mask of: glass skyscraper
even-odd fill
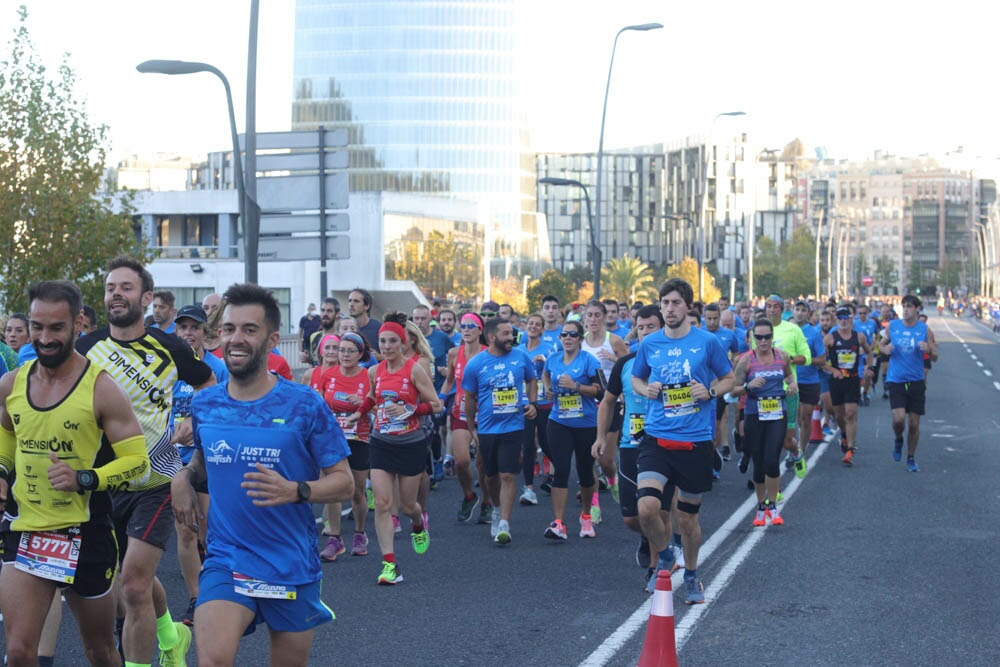
[[[296,12],[292,129],[341,128],[348,130],[350,186],[351,191],[407,191],[436,194],[482,202],[494,222],[491,247],[495,263],[509,267],[517,261],[526,272],[548,259],[546,232],[537,224],[534,160],[529,151],[524,120],[517,107],[515,60],[515,0],[360,0],[297,0]]]

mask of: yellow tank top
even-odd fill
[[[75,493],[55,490],[49,483],[47,474],[51,452],[76,470],[93,469],[112,459],[113,452],[94,416],[93,403],[95,383],[101,369],[89,361],[81,377],[63,400],[49,408],[37,408],[31,404],[28,393],[35,361],[30,361],[18,370],[12,391],[6,401],[6,409],[12,420],[17,444],[15,470],[17,474],[11,490],[17,505],[16,516],[7,508],[13,519],[12,529],[22,531],[58,530],[107,516],[112,508],[107,491]]]

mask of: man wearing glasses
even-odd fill
[[[859,375],[862,359],[861,353],[864,352],[865,358],[872,359],[872,352],[866,335],[854,330],[854,312],[851,304],[843,304],[836,309],[837,329],[827,334],[824,339],[828,357],[829,367],[824,369],[831,373],[830,386],[830,394],[836,420],[841,432],[841,449],[843,453],[842,463],[852,467],[857,429],[857,411],[861,393],[861,379]],[[867,374],[871,369],[864,369]]]

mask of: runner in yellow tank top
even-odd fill
[[[82,299],[78,287],[67,281],[43,281],[30,291],[30,332],[39,359],[0,378],[0,501],[5,507],[3,545],[4,566],[0,572],[0,610],[4,613],[8,665],[37,664],[39,641],[45,616],[57,587],[61,587],[78,624],[88,660],[93,664],[118,664],[113,635],[115,607],[110,591],[119,554],[110,519],[109,488],[126,488],[148,476],[149,461],[141,428],[122,389],[106,374],[73,349],[82,325]]]

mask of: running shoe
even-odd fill
[[[655,591],[655,581],[653,578],[656,573],[656,569],[651,567],[647,567],[644,580],[644,587],[649,593],[650,587],[650,581],[653,581],[653,585],[652,587]]]
[[[854,452],[852,448],[848,448],[845,453],[842,459],[842,463],[848,466],[853,466],[853,458]]]
[[[354,556],[363,556],[367,555],[368,539],[366,533],[354,533],[351,555]]]
[[[882,394],[882,398],[883,400],[887,400],[889,397],[888,393],[888,389],[884,389]]]
[[[808,467],[806,459],[804,455],[800,455],[794,462],[795,475],[799,478],[803,478],[807,475],[808,471]]]
[[[593,503],[591,507],[591,513],[590,511],[591,518],[593,525],[597,525],[601,523],[602,519],[602,514],[600,506],[598,503]]]
[[[492,524],[494,514],[495,510],[492,505],[491,505],[485,503],[481,505],[479,516],[477,522],[479,524]]]
[[[186,611],[180,620],[185,626],[192,627],[194,617],[195,609],[197,602],[197,597],[192,597],[189,601],[189,605]]]
[[[602,470],[598,478],[598,491],[606,491],[609,487],[609,483],[606,477]]]
[[[658,555],[657,564],[653,573],[647,581],[647,592],[651,594],[654,593],[657,576],[661,570],[671,573],[674,569],[677,563],[674,550],[670,546]]]
[[[392,521],[394,529],[394,534],[400,534],[402,531],[401,525],[398,516],[392,514]]]
[[[373,511],[375,507],[375,501],[374,494],[371,488],[366,488],[366,494],[367,506],[369,511]]]
[[[620,504],[620,494],[619,483],[617,477],[616,477],[613,483],[609,486],[610,493],[614,501],[618,504]]]
[[[770,523],[773,525],[779,526],[784,524],[784,520],[781,516],[777,507],[774,503],[770,503],[767,512]]]
[[[641,567],[648,567],[650,556],[650,546],[646,536],[641,536],[640,541],[637,547],[635,556],[637,565]]]
[[[914,457],[907,457],[907,461],[906,463],[908,472],[919,472],[920,469],[918,465],[915,461]]]
[[[540,490],[546,493],[551,494],[552,475],[547,475],[545,480],[539,485]]]
[[[433,474],[431,477],[431,481],[436,482],[442,482],[445,476],[443,463],[440,461],[435,461],[433,465]]]
[[[425,529],[429,530],[429,519],[428,514],[425,510],[421,513],[422,519],[422,523]]]
[[[478,505],[480,500],[474,493],[472,498],[463,500],[459,511],[457,515],[457,520],[460,522],[469,522],[471,519]]]
[[[525,506],[532,506],[538,504],[537,496],[533,489],[525,487],[523,492],[519,500],[520,505]]]
[[[346,552],[346,548],[340,536],[331,536],[329,539],[327,544],[319,555],[321,561],[326,562],[334,562],[338,556]]]
[[[724,445],[721,453],[723,461],[731,461],[731,449],[729,445]]]
[[[686,595],[685,604],[690,605],[697,604],[701,604],[705,602],[703,585],[697,577],[693,577],[684,580]]]
[[[494,539],[494,543],[501,546],[510,544],[511,540],[511,535],[509,523],[505,521],[500,521],[499,527]]]
[[[748,470],[751,460],[751,458],[747,452],[743,450],[739,466],[739,470],[741,474],[745,474]]]
[[[718,481],[720,480],[720,476],[719,472],[713,469],[712,472],[712,477],[714,483],[714,481]]]
[[[783,493],[779,490],[778,491],[775,500],[776,503],[781,503],[784,501],[784,497]]]
[[[724,462],[723,457],[718,448],[713,448],[713,470],[718,472],[722,470]]]
[[[402,582],[403,578],[396,563],[392,562],[382,561],[382,570],[377,581],[378,585],[394,585]]]
[[[411,533],[411,541],[415,553],[419,555],[426,553],[429,547],[429,532],[425,526],[424,529],[417,533]]]
[[[832,427],[828,424],[827,424],[822,427],[822,431],[825,436],[830,436],[834,434],[834,431]]]
[[[171,649],[161,649],[159,659],[159,664],[163,667],[186,667],[186,655],[190,647],[192,639],[192,634],[191,629],[181,622],[174,623],[178,637],[178,642]]]
[[[846,454],[849,450],[847,438],[846,436],[842,436],[841,439],[841,443],[840,445],[842,453]]]
[[[445,477],[455,477],[455,462],[452,456],[446,456],[443,464],[443,468]]]
[[[560,520],[555,520],[549,524],[544,533],[545,537],[550,539],[567,540],[568,536],[564,525]]]
[[[589,518],[582,514],[580,516],[580,529],[579,536],[582,538],[594,538],[596,535],[593,525],[593,512],[595,508],[591,508],[592,513]]]
[[[670,547],[673,552],[674,558],[674,564],[671,569],[671,573],[679,569],[684,566],[684,553],[682,544],[678,543],[671,543]]]
[[[498,509],[494,508],[493,509],[491,520],[490,534],[491,538],[495,538],[499,534],[500,526],[502,522],[501,513]]]
[[[752,525],[755,527],[761,527],[766,526],[766,516],[767,506],[763,503],[759,503],[756,510],[754,520],[753,518]]]
[[[893,450],[892,455],[894,461],[900,462],[902,458],[902,452],[903,440],[899,439],[894,442]]]

